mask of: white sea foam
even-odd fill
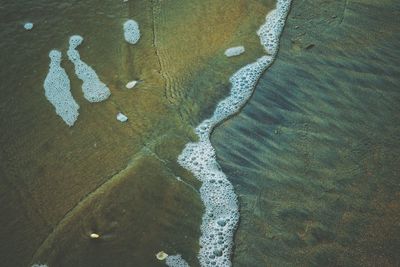
[[[35,264],[30,267],[49,267],[45,264]]]
[[[61,66],[61,52],[56,50],[52,50],[49,54],[50,60],[49,71],[45,79],[44,84],[45,95],[48,100],[55,108],[56,112],[64,121],[67,125],[72,126],[78,118],[79,112],[79,106],[74,99],[71,93],[70,88],[70,81],[65,71]]]
[[[189,266],[183,258],[178,254],[179,255],[175,255],[167,256],[166,261],[166,265],[170,267],[189,267]]]
[[[238,70],[230,79],[232,85],[230,95],[218,104],[212,117],[204,121],[194,129],[199,138],[198,142],[187,144],[178,159],[179,164],[191,171],[202,184],[200,189],[201,197],[205,207],[205,212],[202,219],[200,245],[200,251],[198,256],[201,266],[216,266],[220,267],[231,266],[230,260],[233,244],[233,238],[239,219],[239,212],[237,200],[233,187],[217,163],[215,151],[210,142],[210,135],[215,126],[230,116],[238,112],[250,98],[261,75],[272,63],[278,51],[279,40],[290,5],[291,0],[277,0],[277,7],[267,15],[265,24],[261,26],[257,33],[263,46],[268,54],[259,58],[253,63],[247,65]]]
[[[135,44],[139,41],[140,37],[140,33],[139,26],[137,22],[133,20],[128,20],[123,24],[124,36],[125,40],[129,43],[131,44]]]
[[[230,57],[236,56],[240,55],[245,52],[245,48],[242,46],[236,46],[238,47],[233,47],[226,49],[225,53],[224,51],[225,56]]]
[[[28,22],[24,24],[24,29],[27,30],[32,30],[34,25],[32,24],[34,23]]]
[[[90,102],[100,102],[106,100],[111,94],[110,90],[104,83],[100,81],[95,71],[88,65],[80,59],[80,55],[76,48],[83,42],[83,38],[79,35],[75,35],[70,37],[69,44],[69,48],[67,52],[68,57],[70,61],[74,64],[75,68],[75,72],[79,79],[83,80],[82,88],[85,98]]]

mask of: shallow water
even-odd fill
[[[53,1],[20,1],[1,4],[0,51],[1,62],[0,135],[1,212],[0,249],[2,264],[9,266],[25,266],[35,263],[47,263],[54,266],[163,266],[155,258],[156,252],[163,250],[170,254],[181,253],[192,266],[196,266],[202,207],[197,191],[198,182],[175,162],[185,143],[195,139],[192,129],[205,116],[213,111],[215,105],[228,91],[228,76],[263,52],[255,32],[273,5],[273,1],[149,1],[109,2],[93,1],[60,3]],[[75,125],[70,128],[58,117],[44,95],[43,83],[49,67],[48,53],[52,49],[59,49],[63,54],[62,66],[66,69],[71,81],[72,94],[80,106],[80,115]],[[78,48],[82,59],[94,69],[99,77],[111,90],[111,96],[107,101],[93,104],[83,98],[80,81],[74,74],[73,65],[66,58],[69,37],[74,34],[82,35],[85,42]],[[124,41],[122,25],[128,18],[136,19],[143,34],[139,42],[133,46]],[[226,48],[243,44],[247,50],[241,57],[229,59],[222,55]],[[134,79],[143,81],[132,90],[125,90],[125,84]],[[117,112],[122,112],[130,118],[123,124],[116,120]],[[23,25],[28,20],[35,24],[31,31],[24,30]],[[88,238],[92,231],[101,234],[97,241]]]
[[[47,263],[51,266],[165,266],[154,258],[160,249],[170,254],[180,253],[193,266],[197,266],[198,243],[203,209],[198,193],[199,183],[175,161],[185,144],[196,139],[191,129],[214,111],[216,103],[229,92],[228,79],[236,70],[263,54],[256,31],[275,1],[160,1],[76,1],[65,3],[47,0],[0,3],[0,113],[0,213],[0,264],[7,266],[29,266],[34,263]],[[399,91],[399,4],[394,1],[346,1],[294,0],[277,60],[261,80],[252,99],[240,114],[217,128],[212,139],[220,164],[234,185],[240,201],[241,219],[235,242],[234,266],[397,266],[400,262],[397,252],[400,246],[399,213]],[[64,54],[62,65],[70,76],[73,95],[81,107],[77,123],[71,129],[58,117],[44,95],[43,84],[49,66],[48,51],[58,49]],[[109,100],[94,105],[83,98],[81,83],[73,74],[73,66],[66,58],[68,39],[73,34],[81,34],[85,40],[79,50],[83,59],[94,68],[101,80],[109,86],[112,94]],[[126,19],[137,20],[143,36],[134,47],[124,41],[122,27]],[[243,44],[247,51],[239,57],[227,59],[223,54],[226,48]],[[130,80],[144,80],[132,90],[123,89]],[[116,120],[119,111],[130,118],[124,125]],[[32,31],[25,31],[22,26],[27,20],[35,23]],[[89,235],[93,232],[101,234],[99,240],[90,240]]]
[[[399,168],[400,139],[398,135],[400,122],[400,96],[399,92],[400,72],[398,67],[400,36],[397,30],[400,25],[399,15],[400,7],[396,1],[349,1],[294,1],[283,36],[278,58],[260,81],[252,98],[239,115],[226,122],[215,130],[212,140],[217,152],[218,161],[234,185],[241,205],[241,221],[236,236],[236,248],[233,261],[235,266],[398,266],[400,262],[399,253],[400,241]]]

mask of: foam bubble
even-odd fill
[[[28,22],[24,24],[24,29],[27,30],[32,30],[33,28],[33,23],[29,22]]]
[[[200,193],[205,209],[202,219],[199,258],[200,266],[231,266],[230,258],[233,246],[233,238],[239,219],[239,209],[237,199],[232,185],[226,176],[221,170],[216,159],[215,151],[210,141],[210,136],[214,127],[230,116],[238,112],[250,98],[261,75],[272,63],[278,50],[279,38],[283,28],[285,19],[289,10],[290,0],[278,0],[276,9],[267,14],[266,22],[257,33],[260,37],[260,41],[269,55],[262,56],[253,63],[246,65],[233,74],[230,79],[231,87],[230,95],[218,104],[211,118],[205,120],[196,127],[195,131],[199,138],[198,142],[187,144],[178,158],[179,164],[193,173],[196,178],[202,182]]]
[[[166,259],[166,265],[170,267],[189,267],[189,266],[185,260],[178,254],[179,255],[175,255],[167,256]]]
[[[74,99],[71,93],[70,88],[70,81],[65,71],[61,66],[61,52],[56,50],[52,50],[49,54],[50,60],[49,71],[45,79],[44,84],[45,95],[48,100],[55,108],[56,112],[64,121],[68,126],[73,126],[78,117],[79,113],[79,106]]]
[[[225,56],[230,57],[236,56],[240,55],[245,52],[245,48],[242,46],[236,46],[238,47],[233,47],[229,48],[224,52]]]
[[[139,41],[140,37],[140,33],[139,26],[137,22],[133,20],[128,20],[123,24],[124,36],[126,41],[131,44],[135,44]]]
[[[30,267],[49,267],[45,264],[35,264]]]
[[[85,98],[90,102],[100,102],[106,100],[111,94],[109,88],[103,83],[99,79],[95,71],[88,65],[80,59],[80,55],[76,48],[83,42],[83,38],[79,35],[75,35],[70,37],[69,44],[69,48],[67,52],[68,57],[70,61],[74,64],[75,68],[75,72],[79,79],[83,80],[82,88]]]

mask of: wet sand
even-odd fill
[[[184,145],[194,138],[193,127],[214,109],[215,104],[228,92],[228,77],[243,65],[252,61],[263,52],[255,32],[273,5],[273,1],[236,1],[230,5],[225,1],[188,1],[178,6],[172,1],[137,1],[105,3],[96,1],[61,3],[47,0],[33,3],[14,2],[0,5],[3,11],[0,49],[1,62],[0,135],[0,182],[1,207],[0,254],[3,264],[9,266],[24,266],[35,263],[47,263],[51,266],[133,266],[163,266],[153,256],[162,249],[171,254],[181,253],[192,266],[196,266],[202,209],[197,190],[199,184],[189,173],[178,166],[176,160]],[[43,82],[48,70],[48,52],[52,49],[60,49],[64,55],[62,65],[70,76],[73,95],[80,106],[80,116],[73,128],[68,128],[56,114],[44,95]],[[73,65],[65,58],[68,39],[71,34],[81,34],[85,41],[79,49],[82,59],[94,68],[101,80],[109,86],[112,94],[108,101],[92,104],[84,100],[81,90],[81,83],[73,74]],[[133,47],[123,40],[122,24],[129,17],[139,22],[142,36],[138,44]],[[243,44],[247,50],[241,57],[229,59],[222,55],[226,48]],[[124,85],[132,79],[144,80],[133,90],[125,90]],[[114,118],[119,111],[130,118],[123,125]],[[21,27],[26,20],[34,22],[34,29],[28,33]],[[100,240],[87,239],[91,232],[99,232]]]
[[[399,166],[400,140],[398,135],[400,122],[400,94],[398,88],[400,83],[399,54],[400,35],[397,30],[400,26],[399,13],[400,7],[397,1],[322,1],[294,1],[283,35],[279,54],[274,64],[262,77],[251,100],[239,115],[227,121],[215,130],[212,140],[221,166],[234,185],[241,205],[241,221],[236,236],[236,248],[233,260],[235,266],[399,266],[400,230],[398,222],[400,218]]]

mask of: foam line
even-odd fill
[[[291,0],[278,0],[275,9],[266,16],[266,21],[257,32],[267,54],[259,58],[253,63],[247,65],[238,70],[230,79],[231,87],[230,95],[218,104],[212,117],[205,120],[196,127],[195,132],[199,138],[199,142],[188,143],[178,158],[179,164],[193,173],[196,178],[202,182],[200,190],[201,198],[205,207],[205,212],[202,218],[199,258],[200,266],[231,266],[231,256],[233,244],[233,238],[239,219],[239,211],[237,199],[232,185],[217,163],[215,151],[210,142],[210,136],[214,127],[230,116],[238,112],[250,98],[261,75],[272,63],[278,51],[279,40],[290,6]]]
[[[71,93],[70,88],[70,81],[65,71],[61,66],[61,52],[56,50],[52,50],[49,54],[50,60],[49,71],[45,79],[44,84],[45,95],[48,100],[55,108],[56,112],[64,121],[68,126],[73,126],[78,117],[79,113],[79,106],[74,99]]]
[[[67,52],[68,57],[70,61],[74,64],[75,68],[75,72],[79,79],[83,80],[82,89],[85,98],[90,102],[100,102],[106,100],[111,94],[109,88],[103,83],[99,79],[95,71],[88,65],[80,59],[80,55],[76,48],[83,42],[83,38],[79,35],[75,35],[70,37],[69,44],[69,48]]]

